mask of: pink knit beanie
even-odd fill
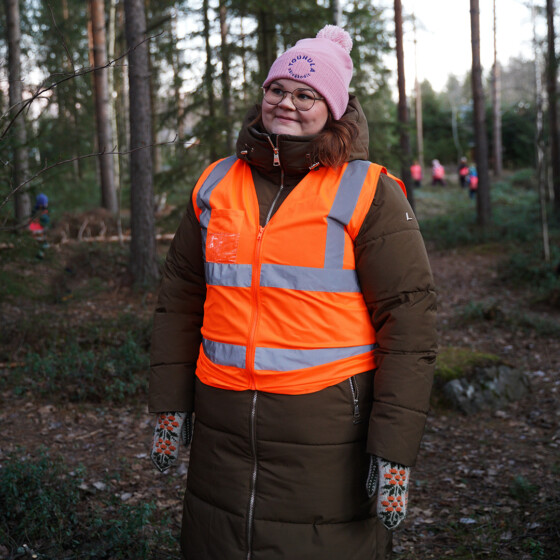
[[[273,80],[283,78],[296,80],[305,84],[316,90],[326,101],[335,120],[340,119],[345,112],[349,99],[348,89],[353,70],[353,64],[349,54],[352,48],[352,40],[347,32],[338,26],[327,25],[319,31],[316,37],[299,40],[294,46],[278,57],[271,67],[263,86],[268,86]]]

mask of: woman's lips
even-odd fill
[[[284,116],[276,115],[276,119],[281,121],[292,122],[297,122],[297,120],[289,117],[288,116]]]

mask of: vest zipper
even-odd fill
[[[358,386],[355,380],[354,376],[349,378],[349,382],[352,395],[353,403],[353,423],[356,424],[362,421],[360,414],[359,405],[359,391]]]
[[[281,170],[281,182],[280,187],[271,205],[268,213],[266,218],[265,225],[268,224],[269,220],[271,219],[273,210],[283,190],[284,186],[284,172],[285,171]]]
[[[250,485],[250,492],[248,510],[246,538],[247,536],[247,554],[246,559],[251,560],[252,554],[252,545],[253,523],[256,492],[257,470],[258,465],[257,460],[256,435],[256,408],[258,392],[254,391],[252,400],[250,420],[251,451],[253,456],[253,467]]]

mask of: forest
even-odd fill
[[[0,559],[180,559],[178,540],[189,453],[184,449],[178,466],[160,474],[150,462],[154,418],[147,410],[149,359],[153,319],[164,260],[198,177],[211,162],[235,153],[236,140],[247,110],[262,99],[262,84],[274,59],[301,38],[314,36],[325,23],[340,25],[354,38],[351,92],[359,98],[369,127],[369,158],[403,179],[425,241],[437,289],[439,350],[429,416],[417,465],[413,468],[408,516],[393,536],[394,559],[560,559],[560,152],[558,114],[558,1],[534,0],[525,4],[536,28],[531,59],[517,58],[482,69],[480,58],[479,0],[456,0],[457,8],[471,23],[472,67],[463,75],[450,75],[443,91],[404,73],[403,39],[412,40],[417,22],[408,1],[321,0],[274,3],[257,0],[2,0],[0,14]],[[458,167],[463,157],[478,174],[478,190],[463,186]],[[444,186],[432,181],[432,160],[440,160],[445,170]],[[423,176],[416,185],[410,173],[413,162],[419,162]]]

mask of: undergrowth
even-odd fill
[[[560,322],[553,317],[547,318],[539,314],[524,310],[522,311],[514,309],[505,309],[500,305],[499,300],[492,298],[482,301],[471,301],[458,310],[455,322],[463,324],[469,323],[474,324],[478,322],[491,322],[494,326],[501,327],[511,330],[516,330],[522,333],[530,333],[537,334],[541,336],[560,337]],[[550,307],[553,307],[552,303],[549,301]]]
[[[172,549],[176,539],[169,528],[172,524],[159,509],[156,520],[156,504],[152,502],[128,505],[108,491],[92,501],[87,483],[87,471],[83,466],[71,471],[61,457],[51,457],[44,449],[39,457],[31,457],[21,448],[17,453],[12,454],[5,458],[0,469],[0,541],[8,550],[12,558],[26,557],[47,560],[84,559],[88,558],[135,559],[139,560],[153,558],[154,551],[160,549]],[[170,553],[167,558],[175,557]]]
[[[560,308],[560,224],[549,218],[549,239],[550,257],[547,262],[544,258],[544,251],[538,194],[535,189],[528,188],[531,176],[529,170],[523,170],[491,185],[491,199],[492,217],[489,225],[482,227],[477,224],[476,200],[468,200],[466,192],[458,187],[451,185],[444,189],[427,187],[416,192],[416,211],[419,218],[424,239],[433,249],[471,248],[475,250],[494,249],[497,254],[497,263],[500,280],[508,285],[529,287],[533,295],[533,302],[553,308]]]
[[[147,353],[130,334],[118,346],[104,346],[97,348],[84,348],[74,341],[62,346],[55,344],[42,354],[29,351],[25,356],[23,364],[19,367],[15,368],[10,380],[10,384],[15,394],[19,396],[25,395],[74,402],[96,402],[119,403],[141,394],[145,394],[147,381],[148,357]]]

